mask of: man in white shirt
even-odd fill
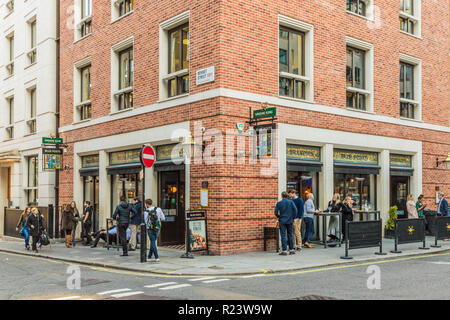
[[[166,220],[163,212],[161,208],[153,206],[151,198],[144,201],[145,203],[146,209],[144,213],[144,222],[147,226],[148,236],[147,246],[149,249],[148,259],[151,259],[154,253],[155,258],[155,262],[159,262],[159,258],[156,243],[158,237],[161,230],[161,222]],[[156,211],[158,225],[154,226],[148,214],[155,212]],[[150,246],[149,242],[150,240]]]

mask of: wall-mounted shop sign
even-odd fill
[[[348,150],[334,149],[334,162],[337,163],[357,164],[372,165],[378,165],[378,153],[374,152]]]
[[[83,156],[82,159],[82,168],[97,167],[99,166],[99,155],[89,155],[87,156]]]
[[[169,144],[171,145],[167,145],[157,146],[156,151],[156,160],[158,161],[167,160],[171,160],[172,158],[172,152],[175,146],[177,146],[177,144]],[[183,158],[183,153],[184,153],[182,148],[181,147],[178,153],[178,158]]]
[[[57,138],[43,137],[42,140],[42,144],[51,144],[49,145],[63,144],[63,139],[61,138]]]
[[[390,154],[390,167],[404,167],[411,168],[412,166],[412,156],[408,155]]]
[[[43,169],[46,170],[60,170],[62,167],[62,161],[63,151],[64,150],[60,149],[42,148],[43,164]]]
[[[320,162],[320,147],[308,146],[299,145],[291,144],[287,144],[286,151],[286,158],[289,160],[315,161]]]
[[[271,157],[273,154],[273,137],[272,133],[271,128],[261,128],[256,130],[257,132],[256,140],[257,148],[256,153],[258,157]]]
[[[135,150],[131,150],[116,152],[110,153],[110,165],[122,164],[133,163],[140,163],[140,149],[133,149]]]
[[[276,107],[271,107],[266,109],[254,110],[253,113],[253,117],[254,119],[258,119],[274,117],[276,116]]]

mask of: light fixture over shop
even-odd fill
[[[437,156],[436,161],[436,167],[439,167],[440,164],[444,164],[444,168],[447,170],[450,170],[450,153],[449,153],[446,159],[442,161],[439,161],[439,159]]]

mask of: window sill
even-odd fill
[[[71,123],[73,124],[71,125],[76,125],[88,122],[92,120],[92,118],[87,119],[81,120]]]
[[[38,190],[38,187],[24,187],[24,190],[27,191],[34,190]]]
[[[130,107],[132,108],[122,109],[124,110],[119,110],[111,112],[110,113],[110,114],[108,115],[113,116],[117,114],[120,114],[126,112],[128,112],[134,110],[134,107]]]
[[[424,40],[423,39],[421,36],[409,33],[405,31],[401,30],[400,31],[399,29],[400,33],[416,38],[420,40]]]
[[[4,19],[6,19],[15,12],[14,11],[14,10],[10,11],[4,16]]]
[[[84,36],[79,38],[72,43],[74,44],[87,38],[92,35],[92,32]]]
[[[27,137],[31,136],[36,135],[36,132],[32,132],[34,133],[30,133],[24,134],[24,137]]]
[[[185,97],[189,96],[189,93],[183,93],[185,94],[181,94],[173,97],[165,98],[159,100],[158,103],[161,103],[174,100]]]
[[[371,111],[358,109],[354,108],[346,107],[346,111],[347,110],[354,112],[358,112],[362,113],[371,114],[375,115],[375,112]]]
[[[287,96],[279,95],[279,99],[280,98],[293,101],[300,102],[304,103],[315,104],[315,101],[313,100],[309,100],[297,98],[289,97]]]
[[[371,19],[370,19],[366,16],[360,15],[351,11],[346,10],[346,13],[360,18],[370,21],[374,21]]]
[[[5,79],[4,77],[4,81],[5,81],[13,77],[14,75],[13,73],[12,75],[8,75]]]
[[[14,138],[8,138],[3,141],[4,142],[9,142],[14,140]]]
[[[25,70],[32,67],[33,66],[37,64],[37,61],[34,62],[34,63],[27,65],[29,66],[24,67],[24,71]]]
[[[131,87],[127,87],[119,90],[113,93],[114,96],[117,96],[125,93],[129,93],[134,91],[134,86],[129,86]]]
[[[131,10],[131,11],[123,15],[118,17],[111,21],[111,25],[112,24],[130,15],[135,11],[133,10]]]
[[[402,120],[405,120],[419,123],[423,123],[423,121],[418,119],[414,119],[405,117],[400,117],[402,116],[398,117]]]

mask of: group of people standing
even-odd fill
[[[37,245],[40,241],[40,237],[45,228],[44,229],[45,222],[43,217],[39,211],[36,207],[27,207],[20,216],[16,229],[25,239],[25,250],[30,250],[29,240],[31,235],[32,239],[32,246],[31,248],[33,252],[37,252]]]
[[[75,201],[72,201],[71,204],[66,204],[62,206],[62,211],[60,223],[60,230],[64,233],[65,237],[66,247],[71,249],[74,238],[77,226],[79,221],[81,221],[83,229],[81,235],[82,239],[87,238],[83,245],[91,245],[91,239],[90,234],[92,223],[92,219],[93,211],[89,201],[84,201],[84,208],[81,217],[77,208]]]

